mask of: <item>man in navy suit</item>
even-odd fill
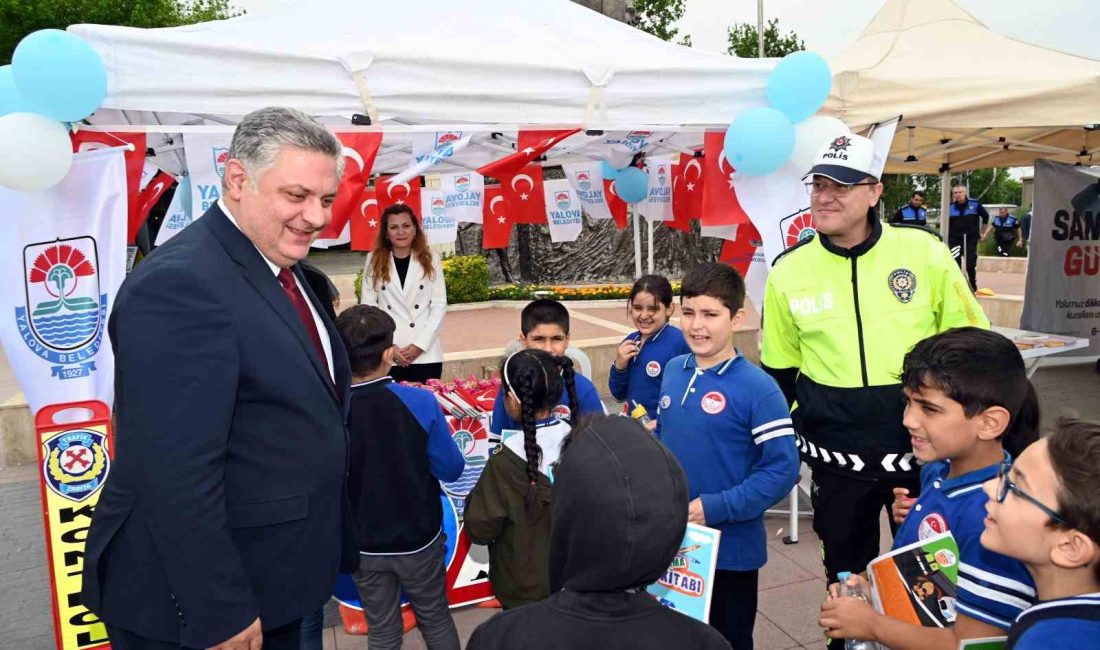
[[[116,361],[116,460],[95,512],[86,545],[82,599],[106,624],[113,649],[214,648],[220,650],[297,648],[301,616],[317,611],[331,595],[345,539],[347,441],[344,422],[350,374],[346,353],[332,323],[301,273],[300,265],[317,233],[329,222],[342,166],[342,147],[332,134],[300,111],[270,107],[247,115],[236,128],[224,173],[222,198],[204,216],[138,266],[122,285],[108,326]]]

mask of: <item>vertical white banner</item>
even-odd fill
[[[107,318],[126,271],[127,182],[122,149],[108,149],[75,154],[71,170],[59,184],[38,193],[24,193],[0,187],[0,209],[8,235],[0,240],[0,339],[13,372],[34,414],[45,405],[91,400],[112,404],[114,387],[113,354],[106,334]]]
[[[221,185],[232,137],[232,133],[219,133],[215,134],[184,134],[184,148],[191,187],[191,219],[199,219],[221,196]]]
[[[604,179],[600,160],[579,163],[561,164],[567,179],[573,188],[580,202],[584,212],[594,219],[611,219],[612,215],[604,191]]]
[[[192,221],[192,206],[190,176],[186,174],[180,176],[173,196],[159,229],[155,245],[161,246],[189,225]]]
[[[480,174],[470,171],[439,174],[442,189],[445,191],[445,200],[448,213],[459,223],[482,223],[484,195],[484,177]]]
[[[445,190],[432,190],[422,189],[420,194],[421,198],[420,216],[422,229],[429,245],[452,243],[457,239],[457,222],[447,209]]]
[[[648,191],[647,198],[639,204],[639,212],[650,221],[669,221],[673,219],[672,190],[672,155],[663,156],[647,156]]]
[[[580,235],[583,224],[583,215],[580,201],[568,180],[561,179],[544,181],[544,191],[548,225],[552,242],[559,243],[575,241]]]

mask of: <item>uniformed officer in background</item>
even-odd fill
[[[811,199],[811,212],[818,234],[779,255],[768,278],[763,315],[762,365],[778,382],[794,408],[792,413],[802,457],[812,468],[814,529],[821,540],[828,583],[837,582],[839,571],[861,572],[879,552],[879,519],[883,507],[889,511],[895,486],[907,488],[911,497],[919,492],[919,469],[913,460],[909,434],[902,425],[903,395],[898,379],[904,354],[918,341],[951,328],[966,325],[989,327],[989,323],[948,251],[933,231],[918,226],[881,224],[874,210],[884,189],[872,169],[873,143],[859,135],[842,135],[822,149],[805,180]]]
[[[910,225],[927,226],[927,212],[923,205],[925,198],[924,193],[918,190],[912,193],[909,203],[898,210],[890,220],[890,223],[900,223]]]

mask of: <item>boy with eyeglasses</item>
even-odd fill
[[[1034,580],[1039,601],[1017,617],[1009,632],[1006,650],[1046,650],[1100,648],[1100,495],[1096,483],[1096,473],[1100,463],[1100,422],[1063,418],[1058,421],[1052,434],[1028,447],[1012,465],[1006,463],[997,477],[985,483],[984,490],[989,498],[981,543],[987,549],[1016,559],[1023,563]]]
[[[883,190],[874,165],[874,145],[869,139],[849,134],[835,137],[820,152],[806,179],[817,236],[802,240],[775,259],[768,279],[763,311],[762,365],[779,383],[790,404],[803,460],[812,466],[814,529],[821,540],[828,583],[835,583],[839,572],[860,572],[879,552],[879,520],[882,509],[892,507],[895,486],[917,495],[920,483],[908,433],[902,424],[903,398],[899,376],[904,354],[922,339],[958,326],[990,327],[966,280],[936,234],[918,226],[881,223],[874,212]]]

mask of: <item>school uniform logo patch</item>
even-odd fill
[[[667,395],[665,395],[660,398],[659,405],[660,409],[667,409],[671,403],[671,398]]]
[[[919,525],[918,530],[918,539],[924,540],[948,531],[949,527],[944,517],[938,513],[933,513],[926,516]]]
[[[571,416],[571,410],[568,406],[559,404],[551,410],[551,415],[562,421],[568,420]]]
[[[899,301],[903,303],[909,303],[915,294],[916,284],[916,279],[914,274],[908,269],[900,268],[893,271],[888,278],[889,287]]]
[[[661,368],[660,363],[654,360],[647,363],[646,368],[646,372],[649,377],[657,377],[661,372]]]
[[[714,415],[722,412],[726,406],[726,399],[724,395],[716,391],[711,391],[704,395],[701,401],[701,407],[705,413]]]

